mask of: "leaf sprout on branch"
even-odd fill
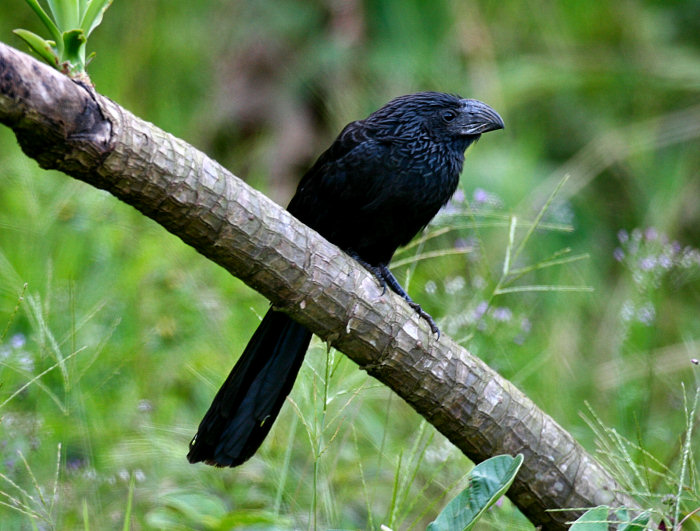
[[[13,32],[25,42],[42,60],[63,73],[73,78],[89,83],[91,83],[85,69],[94,56],[94,52],[86,58],[86,46],[88,37],[102,21],[103,14],[110,5],[113,0],[46,0],[49,13],[40,5],[38,0],[25,0],[39,18],[50,34],[50,39],[45,39],[31,31],[16,28]]]

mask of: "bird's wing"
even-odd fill
[[[348,124],[333,143],[317,160],[301,179],[295,195],[288,205],[289,212],[306,224],[319,231],[324,220],[320,219],[322,212],[332,215],[334,206],[351,209],[357,212],[376,197],[382,184],[386,184],[375,177],[386,173],[388,161],[382,156],[389,139],[382,137],[375,128],[369,126],[363,121],[356,121]]]

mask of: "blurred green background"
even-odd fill
[[[700,1],[543,2],[345,1],[116,1],[87,44],[98,55],[88,69],[98,91],[140,116],[197,146],[258,189],[285,205],[303,172],[349,120],[362,118],[394,96],[419,90],[441,90],[483,100],[501,112],[508,129],[486,136],[469,151],[458,198],[432,227],[457,227],[397,255],[396,274],[446,331],[512,381],[592,452],[602,442],[585,418],[592,415],[630,441],[627,456],[613,450],[622,481],[647,505],[663,511],[676,491],[687,419],[684,396],[692,403],[700,374],[690,358],[700,358],[700,258]],[[121,528],[126,518],[134,529],[308,528],[423,528],[464,484],[470,463],[405,404],[343,357],[314,342],[288,404],[260,452],[242,468],[221,470],[186,463],[187,445],[210,401],[266,309],[267,301],[130,207],[60,173],[43,171],[20,151],[10,130],[0,127],[0,528],[9,529]],[[570,176],[544,218],[554,228],[535,232],[515,265],[537,264],[564,249],[589,258],[534,271],[516,284],[591,287],[593,291],[528,291],[493,297],[508,240],[508,215],[531,221],[565,174]],[[12,28],[42,29],[21,0],[8,0],[0,13],[0,41],[25,50]],[[533,529],[507,501],[489,511],[478,529]],[[685,512],[700,505],[697,471],[693,464],[684,482]]]

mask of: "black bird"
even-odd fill
[[[436,214],[456,191],[466,148],[486,132],[503,128],[504,124],[497,112],[482,102],[436,92],[422,92],[396,98],[363,120],[350,123],[303,177],[288,207],[290,213],[356,259],[376,276],[383,287],[388,287],[406,299],[429,324],[434,334],[439,332],[431,317],[412,301],[389,270],[388,265],[397,248],[409,242]],[[312,335],[310,331],[283,313],[270,309],[213,401],[190,445],[188,460],[193,463],[201,461],[214,466],[238,466],[255,453],[268,433],[294,383]]]

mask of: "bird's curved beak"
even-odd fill
[[[481,101],[470,99],[462,99],[462,110],[460,116],[460,132],[464,135],[478,135],[487,132],[505,128],[504,122],[499,114],[492,108]]]

